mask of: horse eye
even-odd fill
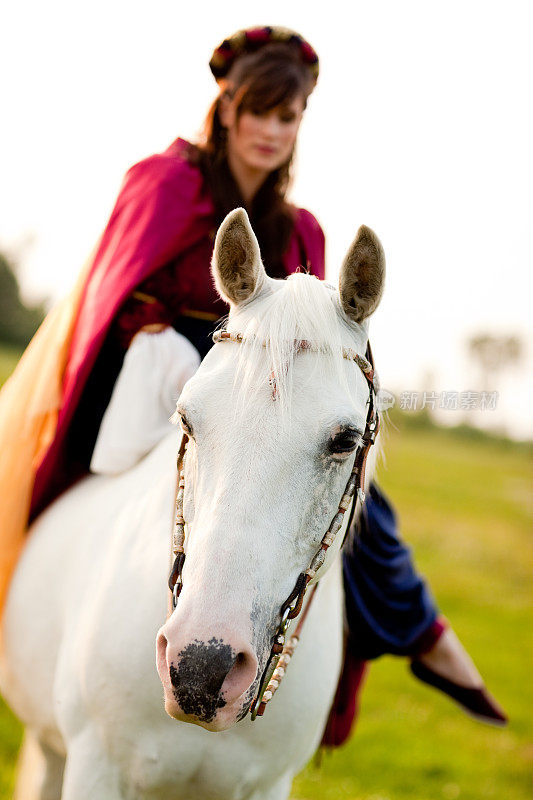
[[[188,422],[184,414],[178,411],[180,426],[183,432],[189,436],[192,436],[192,428]]]
[[[361,439],[360,433],[354,429],[346,429],[333,436],[329,443],[330,452],[336,454],[350,453],[357,447]]]

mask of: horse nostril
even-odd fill
[[[237,698],[245,692],[253,682],[257,673],[258,663],[256,658],[251,651],[240,651],[235,658],[232,666],[225,678],[221,688],[221,694],[228,703]]]

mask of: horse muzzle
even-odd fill
[[[208,637],[191,639],[187,642],[181,641],[181,637],[172,636],[174,627],[169,620],[161,629],[157,638],[157,665],[165,696],[165,709],[170,716],[181,721],[191,722],[213,731],[229,728],[245,715],[251,703],[258,673],[258,660],[250,646],[240,642],[237,637],[228,635],[212,635]]]

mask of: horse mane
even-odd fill
[[[318,369],[331,375],[332,369],[347,391],[353,390],[355,383],[347,381],[343,348],[347,343],[347,331],[349,345],[364,356],[368,336],[366,324],[358,325],[347,320],[341,310],[337,292],[314,276],[304,273],[294,273],[282,282],[282,286],[269,292],[264,292],[255,299],[230,313],[226,330],[243,334],[243,343],[239,348],[239,361],[234,385],[238,397],[249,400],[255,394],[264,394],[268,379],[276,388],[276,398],[282,417],[290,416],[290,404],[293,390],[294,360],[305,356],[298,344],[302,341],[308,342],[315,355],[309,358],[311,376]],[[316,357],[316,351],[320,354],[327,354],[327,358]],[[354,364],[354,373],[359,373],[359,368]]]

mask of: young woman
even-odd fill
[[[164,433],[180,389],[211,345],[211,332],[226,309],[213,288],[208,270],[216,228],[232,207],[246,206],[259,242],[266,269],[271,277],[283,277],[303,266],[319,277],[324,278],[324,236],[312,214],[292,206],[286,200],[289,172],[302,116],[318,75],[318,59],[312,47],[296,33],[276,27],[239,31],[215,49],[210,65],[221,91],[207,118],[205,139],[196,146],[178,138],[166,151],[136,164],[128,174],[77,301],[62,384],[62,397],[50,444],[43,451],[33,484],[30,518],[34,518],[62,491],[89,470],[111,473],[127,469],[147,452]],[[415,572],[408,549],[401,542],[390,505],[374,483],[359,523],[359,534],[345,550],[344,563],[349,633],[346,663],[336,702],[336,721],[329,724],[326,742],[342,742],[353,720],[355,691],[362,675],[364,662],[387,652],[411,657],[414,675],[445,692],[483,720],[503,723],[506,717],[486,692],[477,671],[451,630],[441,619],[422,579]]]

